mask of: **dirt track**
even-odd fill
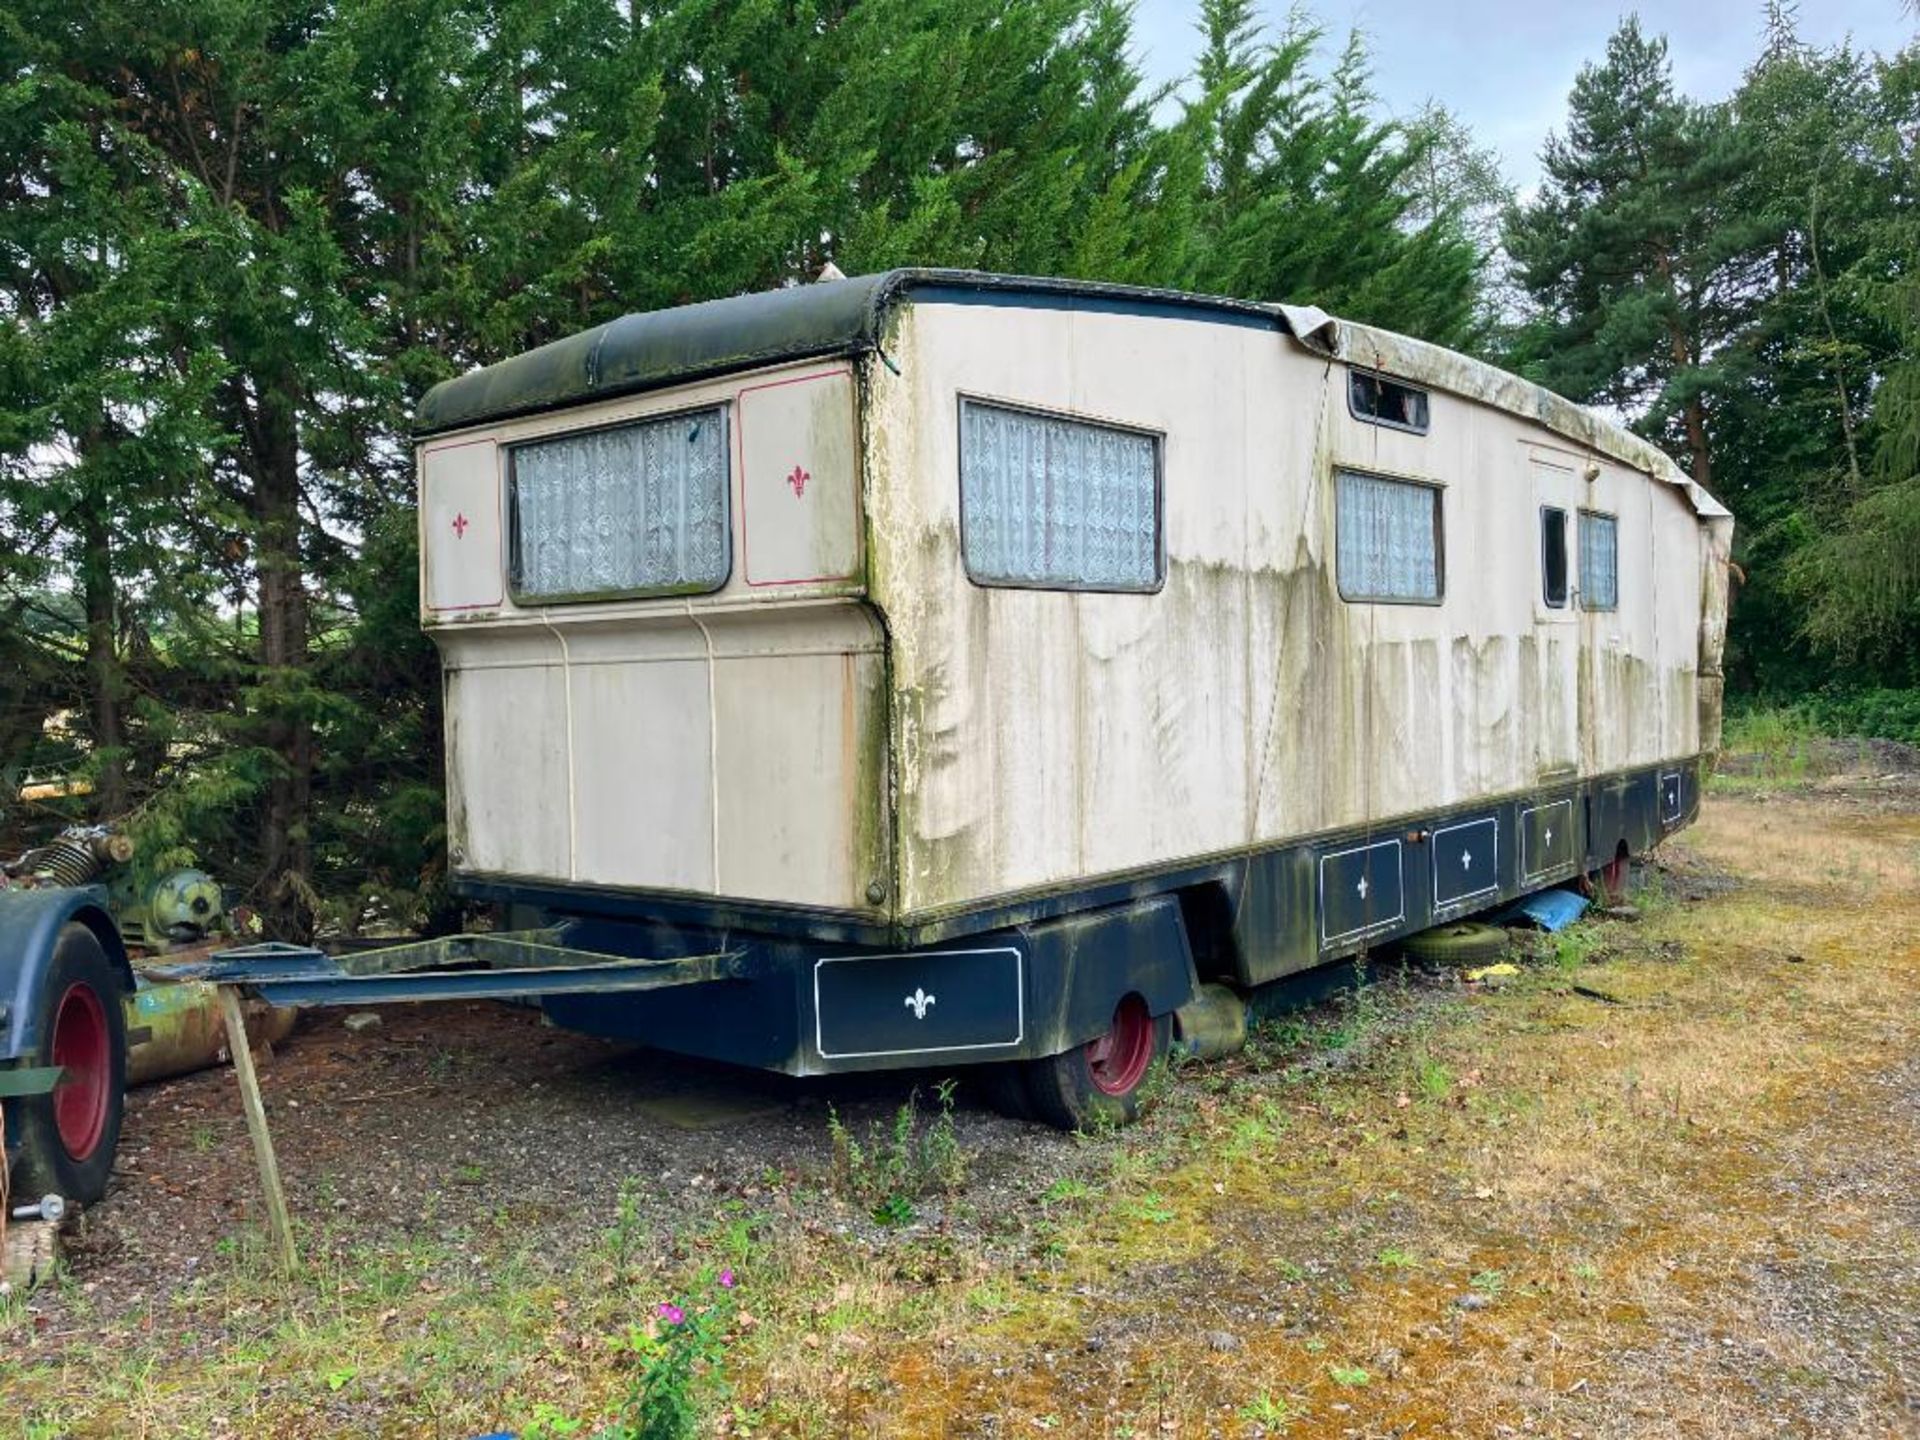
[[[702,1258],[738,1257],[749,1314],[727,1361],[733,1399],[715,1424],[734,1433],[822,1435],[1920,1435],[1920,799],[1909,780],[1857,778],[1787,795],[1715,796],[1701,825],[1673,846],[1640,921],[1585,928],[1498,991],[1439,976],[1393,980],[1267,1033],[1245,1058],[1181,1077],[1156,1115],[1128,1136],[1075,1142],[962,1105],[955,1120],[969,1175],[955,1195],[923,1198],[910,1225],[877,1225],[829,1175],[828,1104],[859,1130],[891,1113],[901,1081],[813,1087],[674,1066],[544,1030],[524,1011],[393,1012],[378,1032],[351,1036],[331,1019],[297,1034],[265,1074],[312,1266],[291,1295],[264,1274],[254,1251],[250,1163],[229,1077],[211,1074],[143,1092],[128,1122],[127,1171],[82,1238],[70,1284],[0,1318],[0,1385],[19,1402],[19,1434],[465,1434],[527,1419],[536,1401],[601,1414],[623,1377],[603,1338],[680,1288]]]

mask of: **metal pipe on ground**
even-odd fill
[[[1247,1004],[1238,993],[1225,985],[1208,983],[1199,987],[1192,1001],[1175,1011],[1175,1047],[1189,1058],[1201,1060],[1219,1059],[1237,1053],[1245,1047],[1248,1034]]]
[[[126,1083],[131,1086],[210,1068],[229,1060],[227,1031],[214,985],[199,981],[153,982],[137,976],[137,988],[127,1001],[129,1042]],[[289,1035],[297,1019],[297,1011],[249,1001],[244,1006],[247,1034],[252,1045],[280,1043]]]

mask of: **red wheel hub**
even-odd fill
[[[1626,898],[1629,869],[1629,857],[1622,852],[1601,869],[1601,877],[1607,903],[1618,904]]]
[[[1109,1031],[1086,1045],[1086,1057],[1091,1079],[1098,1090],[1112,1096],[1126,1096],[1139,1085],[1153,1057],[1154,1022],[1143,999],[1137,995],[1127,995],[1116,1008]]]
[[[92,986],[79,982],[68,987],[55,1012],[51,1062],[65,1071],[53,1093],[54,1118],[61,1144],[73,1160],[84,1161],[91,1156],[101,1141],[109,1108],[111,1076],[110,1033],[101,1000]]]

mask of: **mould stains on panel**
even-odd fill
[[[1462,796],[1497,790],[1518,767],[1522,728],[1516,710],[1516,641],[1502,634],[1481,637],[1457,636],[1452,643],[1451,698],[1454,717],[1449,765],[1455,783]]]

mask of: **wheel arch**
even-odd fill
[[[31,1002],[42,982],[62,930],[69,922],[83,925],[98,939],[113,971],[130,992],[135,980],[124,944],[108,908],[106,892],[98,886],[0,890],[0,1063],[34,1052],[40,1043],[38,1007]]]
[[[1023,928],[1030,959],[1028,998],[1030,1033],[1023,1053],[1039,1056],[1061,1053],[1105,1033],[1122,998],[1138,993],[1156,1018],[1189,1003],[1199,983],[1178,896],[1156,895]]]

